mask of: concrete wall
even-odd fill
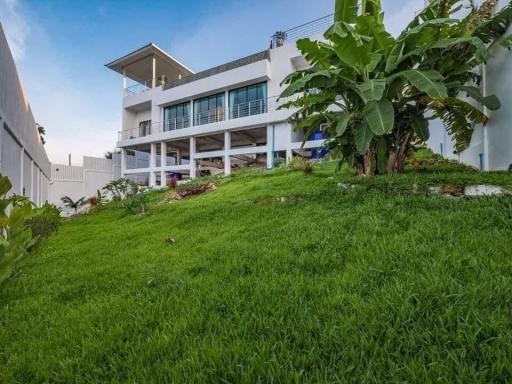
[[[113,160],[84,156],[83,161],[83,166],[72,166],[61,164],[52,164],[51,167],[52,172],[51,177],[50,196],[49,201],[64,209],[61,198],[68,195],[72,200],[77,200],[83,197],[88,198],[96,195],[97,191],[102,189],[108,183],[113,180],[114,169],[121,167],[118,163],[115,167]]]
[[[40,139],[28,101],[21,84],[14,61],[1,25],[0,26],[0,166],[0,173],[9,177],[13,186],[12,193],[21,194],[30,197],[36,204],[40,205],[46,201],[48,193],[50,170],[50,163]]]

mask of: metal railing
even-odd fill
[[[273,35],[271,38],[270,48],[277,48],[286,44],[292,43],[300,39],[314,35],[324,33],[334,22],[334,13],[326,16],[314,20],[289,29],[284,31],[280,31]]]
[[[269,112],[275,111],[282,105],[290,100],[290,98],[278,99],[278,95],[274,97],[236,104],[227,108],[224,107],[198,113],[192,118],[192,116],[185,116],[160,122],[155,122],[148,125],[138,127],[119,131],[119,141],[134,139],[158,133],[187,128],[194,126],[199,126],[223,121],[227,119],[235,119],[253,116]]]
[[[163,131],[168,131],[186,128],[190,127],[191,123],[191,119],[190,116],[185,116],[181,117],[167,120],[163,122]]]
[[[226,116],[225,109],[221,107],[222,108],[217,108],[212,110],[204,111],[194,114],[194,126],[209,124],[217,122],[224,121]]]

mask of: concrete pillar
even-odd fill
[[[267,125],[267,169],[269,169],[273,168],[274,146],[274,125]]]
[[[190,164],[190,178],[192,179],[196,178],[196,161],[194,157],[195,157],[196,147],[196,138],[194,137],[190,137]]]
[[[227,176],[231,174],[231,159],[230,155],[231,145],[231,134],[229,131],[225,131],[224,134],[224,172],[225,176]]]
[[[124,177],[126,170],[126,150],[125,148],[121,148],[120,157],[121,155],[121,177]]]
[[[167,186],[166,177],[166,173],[164,169],[167,165],[167,143],[165,142],[161,142],[161,169],[162,167],[161,174],[161,179],[160,177],[161,183],[161,187],[165,187]]]
[[[24,195],[24,147],[21,147],[20,154],[20,189],[19,194],[23,196]]]
[[[157,57],[153,56],[152,61],[152,88],[155,88],[156,86],[156,58]]]
[[[155,187],[156,185],[156,175],[155,171],[156,165],[156,143],[151,143],[150,146],[151,150],[150,151],[150,167],[149,165],[150,171],[149,186],[151,187]]]
[[[288,163],[292,160],[293,156],[293,150],[291,149],[287,149],[286,152],[286,163]]]
[[[225,99],[224,103],[225,107],[225,120],[227,120],[231,118],[230,110],[231,106],[229,104],[229,92],[227,89],[225,92]]]
[[[126,70],[127,69],[123,68],[123,90],[124,92],[127,88],[127,83]]]

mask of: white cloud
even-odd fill
[[[20,10],[20,5],[18,0],[0,0],[0,19],[14,58],[17,61],[22,60],[25,54],[26,39],[30,31],[30,28],[28,23]]]

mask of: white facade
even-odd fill
[[[49,189],[50,163],[43,146],[28,101],[21,84],[14,61],[1,25],[0,26],[0,173],[9,177],[12,185],[11,193],[27,196],[37,205],[41,205],[49,199]]]
[[[278,96],[282,91],[280,84],[287,75],[299,69],[304,69],[307,63],[294,44],[289,43],[196,74],[157,47],[151,44],[110,63],[106,66],[123,75],[124,95],[123,99],[122,126],[117,145],[121,150],[121,175],[151,186],[164,186],[171,174],[193,178],[205,173],[210,174],[223,173],[229,175],[233,167],[249,165],[273,168],[275,158],[290,159],[294,152],[310,157],[312,148],[320,147],[324,140],[307,141],[303,147],[303,135],[294,132],[288,119],[294,111],[277,109],[285,100],[278,100]],[[135,85],[129,86],[129,81],[136,81]],[[152,81],[140,81],[148,78]]]
[[[113,161],[109,159],[83,156],[83,166],[73,166],[61,164],[51,164],[51,180],[49,201],[63,209],[65,208],[61,201],[61,197],[68,196],[75,201],[83,197],[87,199],[96,195],[98,190],[100,190],[113,179]]]

